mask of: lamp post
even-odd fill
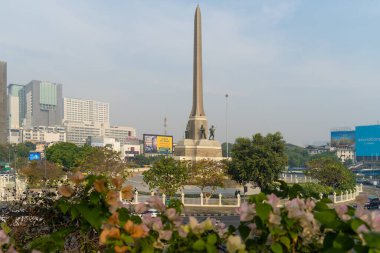
[[[227,93],[225,96],[226,100],[226,104],[225,119],[226,130],[225,134],[226,138],[226,155],[227,159],[229,158],[229,154],[228,141],[228,99],[229,95]]]

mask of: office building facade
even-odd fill
[[[56,126],[62,124],[63,114],[63,108],[62,85],[60,84],[44,81],[39,81],[33,80],[22,89],[19,91],[20,107],[20,116],[21,120],[20,125],[25,128],[28,128],[36,126]]]
[[[8,87],[8,105],[9,125],[9,129],[18,129],[20,126],[20,120],[22,120],[20,117],[20,98],[19,96],[20,92],[24,87],[24,85],[14,84],[10,84]]]
[[[0,60],[0,143],[6,143],[8,139],[8,112],[7,93],[7,63],[5,62],[1,62]]]
[[[75,122],[79,122],[100,123],[109,124],[109,103],[100,102],[98,101],[81,99],[73,98],[64,98],[64,121]]]

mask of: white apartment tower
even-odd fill
[[[64,122],[86,122],[94,124],[99,123],[109,124],[109,103],[100,102],[92,100],[88,100],[72,98],[64,98]]]

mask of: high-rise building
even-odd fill
[[[5,62],[1,62],[0,60],[0,143],[6,143],[8,138],[8,112],[7,93],[7,63]]]
[[[10,84],[8,87],[8,107],[9,125],[9,129],[18,129],[20,126],[20,105],[19,93],[24,87],[24,85],[14,84]]]
[[[101,136],[114,139],[122,145],[129,144],[134,144],[138,143],[138,139],[136,133],[136,129],[131,127],[125,126],[110,126],[109,124],[97,123],[73,122],[65,121],[64,124],[67,133],[66,137],[66,141],[74,143],[78,145],[82,145],[86,143],[89,137],[99,137]]]
[[[63,113],[63,108],[62,85],[60,84],[44,81],[39,81],[33,80],[22,89],[19,91],[20,105],[20,116],[22,120],[20,123],[21,126],[28,128],[35,126],[53,126],[62,125]]]
[[[64,121],[73,122],[81,122],[96,123],[100,123],[109,124],[109,103],[100,102],[98,101],[81,99],[71,98],[64,98]]]

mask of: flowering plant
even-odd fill
[[[252,196],[237,209],[241,224],[236,228],[232,226],[228,227],[209,218],[201,222],[193,217],[188,217],[188,222],[181,214],[183,206],[178,200],[171,201],[167,207],[159,197],[153,197],[145,203],[138,204],[132,208],[131,203],[123,201],[133,197],[132,186],[125,186],[123,178],[90,175],[85,178],[81,173],[75,173],[70,182],[57,189],[61,197],[54,201],[53,208],[57,208],[67,223],[67,227],[51,228],[50,235],[37,238],[25,248],[19,246],[21,251],[34,249],[44,252],[53,252],[77,249],[82,252],[96,251],[105,252],[231,252],[276,252],[380,252],[380,215],[378,211],[372,212],[364,209],[365,197],[359,195],[357,208],[343,205],[332,207],[327,199],[319,201],[294,197],[284,203],[274,194],[266,195],[262,193]],[[1,251],[16,252],[9,242],[8,231],[0,230]],[[132,212],[141,213],[150,208],[158,209],[159,213],[156,218],[144,213],[141,217]]]

